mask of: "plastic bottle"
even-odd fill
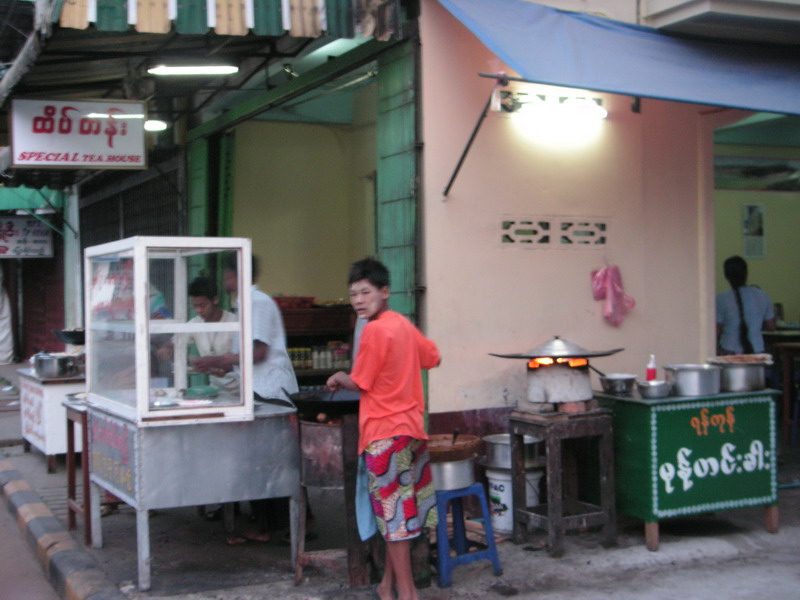
[[[651,381],[657,379],[657,369],[656,365],[655,356],[651,354],[646,368],[646,381]]]

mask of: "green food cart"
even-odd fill
[[[615,458],[618,511],[642,519],[645,523],[646,548],[655,552],[659,545],[659,519],[762,505],[766,506],[765,525],[770,533],[778,530],[776,428],[774,398],[781,394],[771,389],[755,392],[725,393],[708,396],[649,399],[616,396],[597,392],[595,396],[603,406],[612,410],[614,418]]]

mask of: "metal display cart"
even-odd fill
[[[150,547],[148,514],[150,510],[279,497],[290,497],[291,560],[296,561],[299,493],[299,449],[297,416],[294,408],[269,405],[254,407],[252,385],[251,300],[251,241],[238,238],[135,237],[85,249],[87,405],[92,489],[91,509],[92,545],[101,548],[100,488],[110,491],[136,510],[139,590],[150,589]],[[233,257],[237,271],[236,320],[228,322],[191,321],[187,290],[191,277],[201,274],[219,274]],[[240,361],[222,382],[221,374],[200,373],[194,369],[195,335],[224,335]]]

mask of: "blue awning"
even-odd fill
[[[654,29],[595,16],[555,9],[522,0],[438,0],[505,63],[525,79],[532,82],[628,95],[785,114],[800,114],[800,49],[796,46],[703,40],[667,34]]]

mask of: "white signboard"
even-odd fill
[[[0,258],[47,258],[53,256],[52,231],[46,224],[33,217],[6,217],[0,219]]]
[[[146,169],[144,123],[146,116],[145,103],[129,101],[84,101],[26,100],[14,99],[11,108],[11,146],[13,167],[42,167],[112,169]]]

